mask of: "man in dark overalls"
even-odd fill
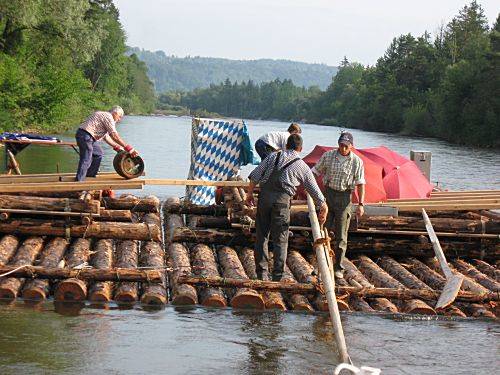
[[[298,186],[302,183],[306,191],[310,194],[319,210],[318,218],[321,224],[325,222],[328,210],[325,199],[318,186],[311,170],[300,157],[299,153],[302,149],[302,137],[297,134],[291,134],[287,140],[286,150],[274,153],[265,158],[259,166],[251,172],[249,177],[250,181],[246,202],[250,206],[254,205],[253,191],[256,185],[260,183],[260,193],[257,207],[255,257],[257,275],[259,279],[269,280],[269,262],[268,243],[270,238],[273,245],[274,262],[272,276],[272,281],[281,281],[287,256],[290,216],[290,204]]]

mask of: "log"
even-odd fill
[[[295,311],[302,311],[313,312],[314,308],[311,305],[308,300],[304,295],[296,293],[297,294],[289,294],[284,296],[284,297],[290,308]],[[283,276],[282,277],[282,281],[286,283],[295,283],[297,282],[289,268],[288,265],[285,264]]]
[[[54,299],[57,301],[82,301],[86,299],[87,293],[87,283],[83,280],[79,278],[69,278],[58,283],[54,293]],[[69,251],[65,256],[66,268],[74,268],[83,265],[89,260],[90,252],[90,242],[88,239],[78,238],[71,245]]]
[[[436,232],[469,233],[474,233],[479,234],[483,233],[500,234],[500,221],[486,220],[472,220],[448,218],[438,218],[434,217],[430,219]],[[358,224],[358,228],[366,229],[377,228],[375,229],[425,231],[426,229],[424,220],[420,217],[399,217],[394,218],[386,217],[363,217]]]
[[[40,237],[30,237],[23,242],[10,262],[9,265],[15,268],[26,265],[31,265],[39,254],[43,247],[43,239]],[[20,278],[9,277],[5,278],[0,278],[0,299],[15,299],[17,296],[25,279]]]
[[[192,285],[205,286],[216,286],[224,288],[250,288],[256,290],[277,291],[285,293],[294,293],[309,294],[314,292],[318,288],[319,284],[305,283],[292,283],[257,280],[245,278],[215,277],[210,278],[206,277],[190,276],[187,275],[178,277],[179,282]],[[429,301],[437,301],[440,295],[440,291],[413,289],[391,288],[382,288],[376,287],[368,288],[343,285],[336,286],[336,291],[343,294],[353,294],[361,297],[372,298],[380,297],[400,299],[404,301],[411,300],[417,298]],[[497,293],[489,292],[485,295],[477,295],[471,292],[460,291],[456,300],[469,303],[484,302],[496,302],[500,300],[500,296]]]
[[[362,298],[356,295],[350,295],[348,302],[349,306],[351,310],[358,311],[366,313],[372,313],[376,311],[376,310],[369,305],[367,301]]]
[[[195,223],[195,225],[191,225],[191,227],[202,228],[210,228],[227,229],[231,229],[231,223],[228,217],[224,216],[216,216],[200,215],[202,216],[197,216],[193,224]]]
[[[384,256],[379,259],[377,263],[390,275],[406,287],[410,289],[426,289],[430,290],[431,288],[417,277],[410,272],[400,264],[390,257]]]
[[[161,221],[160,217],[158,213],[145,213],[142,217],[140,221],[147,224],[151,225],[155,225],[161,228]]]
[[[180,276],[184,276],[191,275],[192,271],[189,256],[188,249],[183,245],[179,243],[171,243],[168,248],[168,250],[170,265],[173,269],[171,278],[172,282],[172,304],[177,305],[194,305],[198,303],[198,297],[195,288],[191,285],[177,282]]]
[[[2,266],[9,263],[9,262],[14,255],[19,245],[19,241],[17,237],[10,235],[4,235],[0,241],[0,266]]]
[[[457,302],[456,305],[468,315],[468,316],[478,318],[487,318],[494,319],[496,318],[495,314],[485,307],[484,305],[475,303],[469,303],[471,304]]]
[[[232,278],[241,280],[248,278],[239,259],[234,249],[224,246],[219,248],[217,252],[222,271],[224,278]],[[261,310],[265,308],[264,300],[260,294],[251,288],[243,288],[235,290],[228,290],[227,292],[230,303],[233,308],[244,308],[259,309]]]
[[[165,209],[165,213],[188,214],[200,215],[217,216],[227,216],[228,212],[226,207],[222,205],[200,206],[187,203],[180,203],[178,204],[169,204]]]
[[[53,268],[57,267],[69,245],[68,241],[65,239],[57,236],[47,243],[41,254],[39,265],[40,267]],[[22,293],[23,298],[29,300],[42,300],[48,297],[50,290],[49,280],[35,279],[26,282]]]
[[[191,260],[195,275],[204,278],[220,277],[215,258],[212,249],[206,245],[202,244],[198,244],[191,249]],[[214,287],[208,286],[198,288],[200,303],[205,306],[220,307],[226,307],[227,305],[226,299],[221,289]]]
[[[489,290],[476,282],[471,278],[458,272],[453,266],[449,264],[448,266],[453,273],[464,277],[462,285],[461,290],[470,291],[477,294],[484,294],[489,292]],[[444,276],[443,272],[440,267],[438,260],[435,258],[428,258],[425,263],[431,268],[435,271]]]
[[[374,287],[364,276],[350,260],[344,259],[344,263],[345,270],[344,277],[351,285],[360,287],[369,288]],[[384,312],[397,313],[398,311],[397,307],[392,302],[385,298],[377,298],[375,302],[375,300],[368,301],[368,303],[372,309]],[[361,301],[355,301],[359,307],[363,305]]]
[[[162,279],[160,283],[143,283],[142,288],[141,303],[149,305],[164,305],[167,303],[166,280],[165,271],[160,272]],[[150,267],[160,269],[165,266],[164,255],[165,255],[160,242],[148,241],[143,243],[141,249],[139,263],[141,267]]]
[[[161,241],[161,232],[160,227],[153,225],[149,225],[141,223],[103,222],[94,222],[89,225],[82,225],[70,224],[68,227],[70,237],[83,237],[108,238],[119,239],[142,240],[152,240]],[[35,235],[47,235],[60,237],[64,237],[68,234],[66,229],[67,223],[64,221],[58,221],[54,220],[50,221],[35,219],[15,219],[5,222],[0,222],[0,232],[12,234]]]
[[[360,235],[353,232],[349,239],[349,254],[353,256],[366,254],[375,256],[388,255],[395,257],[407,256],[422,257],[434,257],[434,251],[431,243],[423,236],[419,242],[412,239],[399,239],[377,238],[372,235]],[[208,244],[229,244],[236,246],[251,246],[254,242],[254,235],[237,230],[195,229],[179,227],[173,232],[172,241],[177,242],[188,242],[195,243],[200,242]],[[500,259],[500,244],[495,240],[484,240],[478,241],[461,241],[443,240],[441,243],[443,250],[448,258],[465,257],[472,257],[492,259]],[[289,248],[308,250],[311,249],[312,238],[295,233],[289,240]],[[400,252],[403,247],[405,252]]]
[[[99,212],[99,217],[94,218],[99,221],[110,221],[131,222],[132,220],[132,212],[128,210],[117,210],[101,209]]]
[[[119,268],[135,269],[138,265],[139,246],[137,241],[126,240],[124,241],[118,241],[116,247],[115,267]],[[132,303],[138,300],[138,284],[135,282],[130,282],[120,282],[116,287],[114,294],[114,300],[123,303]]]
[[[315,274],[314,267],[310,264],[307,261],[300,253],[294,250],[288,251],[287,261],[287,265],[298,282],[302,283],[306,283],[317,284],[318,280]],[[316,309],[322,311],[328,311],[328,304],[324,295],[319,292],[315,292],[310,298],[310,300]]]
[[[175,240],[175,233],[181,228],[183,228],[192,231],[192,229],[184,227],[184,222],[182,216],[177,214],[167,214],[165,220],[165,240],[167,243],[178,242],[205,243],[202,241],[195,240],[189,241],[179,241]]]
[[[358,267],[363,273],[375,286],[380,287],[400,289],[405,289],[404,285],[393,278],[368,257],[364,256],[360,256],[359,259]],[[404,313],[412,313],[432,315],[436,314],[435,310],[424,302],[416,299],[403,302],[401,307]]]
[[[160,202],[158,198],[152,196],[141,198],[130,196],[126,198],[115,198],[107,197],[103,198],[103,206],[108,209],[117,210],[129,210],[133,212],[160,212]]]
[[[478,270],[470,264],[460,259],[456,259],[453,263],[454,267],[460,272],[465,275],[469,277],[479,284],[488,289],[495,292],[500,292],[500,284],[494,280],[490,279],[489,277]]]
[[[254,250],[249,248],[243,248],[238,252],[238,256],[248,277],[251,279],[258,279],[256,271],[256,266],[255,261]],[[282,296],[279,292],[274,292],[264,291],[262,295],[266,309],[276,309],[284,311],[286,310],[286,306]],[[269,267],[270,272],[272,272],[272,267],[273,263],[271,259],[272,252],[271,254],[270,252]]]
[[[109,269],[113,267],[113,253],[114,241],[111,239],[100,239],[95,244],[94,249],[95,253],[91,256],[91,265],[97,269]],[[109,302],[112,298],[112,283],[108,281],[97,281],[91,287],[89,293],[89,300],[95,302]]]
[[[481,260],[477,259],[473,259],[474,260],[471,260],[472,264],[481,272],[485,274],[492,279],[496,281],[500,281],[500,270]]]
[[[0,208],[7,209],[22,209],[29,210],[52,211],[58,211],[81,212],[97,214],[99,213],[100,205],[100,201],[92,200],[88,202],[79,199],[39,197],[27,196],[22,196],[0,195]]]
[[[53,280],[77,278],[81,280],[92,281],[112,281],[149,282],[160,283],[162,280],[162,270],[146,270],[121,268],[103,269],[86,268],[80,269],[58,268],[48,268],[30,265],[16,271],[18,267],[10,266],[0,266],[0,273],[12,272],[9,276],[16,278],[36,278]]]

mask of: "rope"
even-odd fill
[[[31,265],[23,265],[21,266],[20,266],[16,268],[15,269],[10,271],[3,274],[0,274],[0,278],[5,277],[22,269],[26,267],[28,267]]]

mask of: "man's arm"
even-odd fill
[[[274,153],[265,158],[249,175],[250,183],[247,192],[247,197],[245,203],[249,206],[254,206],[255,202],[254,201],[253,192],[256,186],[261,180],[263,178],[264,174],[268,167],[268,165],[273,165],[276,158],[277,153]]]
[[[326,159],[325,157],[326,153],[324,153],[321,157],[317,164],[312,168],[312,172],[316,175],[324,175],[326,171]]]
[[[358,217],[359,218],[363,216],[364,214],[364,210],[365,190],[365,184],[360,184],[356,186],[357,188],[358,195],[359,199],[359,202],[356,214]]]
[[[109,134],[106,134],[104,137],[104,141],[109,145],[117,152],[123,150],[123,147],[122,147],[117,143],[114,141],[113,140]]]
[[[138,154],[136,150],[130,145],[127,144],[119,135],[116,131],[114,132],[108,133],[112,140],[115,142],[131,155],[133,157],[137,156]]]

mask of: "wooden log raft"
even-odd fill
[[[139,247],[137,241],[126,240],[124,241],[118,241],[116,247],[115,266],[119,268],[126,268],[133,269],[137,268],[138,262]],[[130,282],[120,282],[116,287],[114,294],[114,300],[118,302],[127,303],[132,303],[138,300],[138,284],[135,282]]]
[[[227,246],[223,246],[217,250],[219,260],[224,278],[247,279],[247,276],[239,259],[235,250]],[[244,308],[259,309],[261,310],[265,308],[264,300],[260,294],[251,288],[242,288],[237,290],[231,289],[227,290],[227,294],[231,305],[234,308]]]
[[[95,200],[85,201],[79,199],[39,197],[25,196],[0,195],[0,209],[21,209],[28,210],[51,211],[58,211],[81,212],[97,214],[99,213],[100,206],[100,202]]]
[[[14,255],[19,245],[19,241],[17,237],[10,235],[4,235],[0,241],[0,267],[8,263]]]
[[[166,279],[166,273],[164,270],[160,272],[163,280],[159,283],[142,283],[142,288],[141,303],[149,305],[165,305],[167,302]],[[150,267],[160,269],[165,266],[164,251],[160,242],[148,241],[142,244],[139,262],[140,266],[145,267]]]
[[[405,249],[404,256],[425,257],[434,257],[434,251],[432,245],[427,238],[422,236],[418,242],[413,239],[399,239],[377,238],[372,235],[364,235],[352,233],[349,239],[349,251],[351,256],[361,255],[365,254],[374,256],[387,255],[398,257],[402,256],[401,248]],[[250,246],[255,240],[254,235],[238,230],[197,229],[178,227],[173,232],[172,241],[177,242],[200,242],[208,244],[230,244],[236,246]],[[442,248],[448,258],[465,257],[493,259],[500,259],[500,243],[496,240],[468,241],[455,241],[444,239],[441,243]],[[312,238],[296,233],[289,241],[289,248],[297,248],[307,250],[311,249]]]
[[[188,214],[198,215],[221,216],[227,216],[228,212],[227,207],[223,205],[200,206],[182,202],[179,201],[165,206],[165,213]]]
[[[244,248],[238,251],[238,256],[248,278],[253,279],[258,279],[256,271],[256,266],[255,261],[254,250],[250,248]],[[279,292],[274,292],[264,291],[262,295],[264,303],[266,309],[276,309],[284,311],[286,310],[286,306],[282,296]],[[271,254],[270,252],[269,269],[271,272],[273,263],[271,259]]]
[[[143,240],[152,240],[161,241],[161,232],[160,227],[143,223],[102,222],[94,222],[88,225],[80,225],[70,224],[68,227],[66,221],[48,221],[36,219],[14,219],[6,222],[0,222],[0,232],[12,234],[45,235],[64,237],[68,234],[72,237],[84,237],[107,238],[120,239]]]
[[[489,277],[478,270],[472,265],[462,260],[458,259],[453,261],[455,268],[463,274],[469,277],[484,287],[492,291],[496,292],[500,292],[500,284],[496,281],[489,278]]]
[[[204,278],[220,277],[215,258],[211,248],[204,244],[197,244],[192,248],[190,252],[194,275]],[[220,288],[208,286],[198,287],[199,300],[201,304],[205,306],[218,307],[226,307],[227,303],[224,294]]]
[[[177,305],[194,305],[198,303],[198,297],[195,288],[191,285],[177,282],[180,276],[184,276],[191,275],[192,271],[190,263],[188,249],[183,245],[179,243],[171,243],[168,248],[169,260],[169,264],[173,269],[170,280],[172,281],[172,304]]]
[[[146,197],[142,198],[138,198],[133,196],[129,196],[125,198],[116,198],[106,197],[102,199],[103,205],[106,209],[119,210],[128,210],[134,212],[156,212],[156,213],[160,211],[160,202],[158,198],[153,196]]]
[[[370,288],[374,287],[357,268],[352,262],[345,258],[343,263],[345,270],[344,276],[348,283],[353,286],[366,288]],[[396,305],[392,303],[389,299],[385,298],[376,298],[368,300],[368,305],[373,309],[377,311],[392,313],[397,313],[398,309]],[[365,308],[365,310],[368,310],[361,301],[354,300],[353,303],[355,305],[359,308]]]
[[[109,269],[113,267],[113,253],[114,241],[111,239],[100,239],[95,244],[94,249],[95,253],[91,256],[91,265],[97,269]],[[91,287],[89,293],[89,300],[95,302],[107,302],[111,301],[112,295],[112,283],[108,281],[97,281]]]
[[[69,244],[67,240],[60,237],[56,237],[49,241],[45,246],[41,254],[39,265],[41,267],[53,268],[57,267],[67,249]],[[41,279],[34,279],[26,282],[23,289],[22,295],[24,299],[33,300],[39,300],[46,299],[50,291],[49,281]]]
[[[57,284],[54,294],[54,299],[57,301],[82,301],[86,299],[87,293],[87,283],[83,280],[79,278],[71,278],[62,281]],[[89,260],[90,252],[90,242],[88,239],[78,238],[71,245],[69,251],[65,256],[66,268],[74,268],[78,266],[81,266]]]
[[[43,239],[40,237],[30,237],[23,242],[10,262],[9,265],[15,267],[15,268],[26,265],[31,265],[39,254],[43,247]],[[0,298],[5,299],[15,299],[17,296],[25,279],[20,278],[8,277],[6,278],[0,278]]]
[[[377,287],[386,287],[398,289],[405,289],[404,285],[393,278],[368,257],[364,256],[360,256],[357,266],[370,281]],[[423,301],[415,299],[403,302],[401,305],[403,312],[408,313],[414,313],[432,315],[436,314],[435,310]]]
[[[183,241],[178,241],[174,240],[174,234],[178,228],[183,228],[184,224],[183,220],[181,216],[177,214],[167,214],[165,220],[165,240],[167,243],[178,242],[185,242]],[[194,240],[196,241],[188,241],[194,243],[202,242],[204,241],[200,241]],[[185,228],[188,229],[190,228]]]

